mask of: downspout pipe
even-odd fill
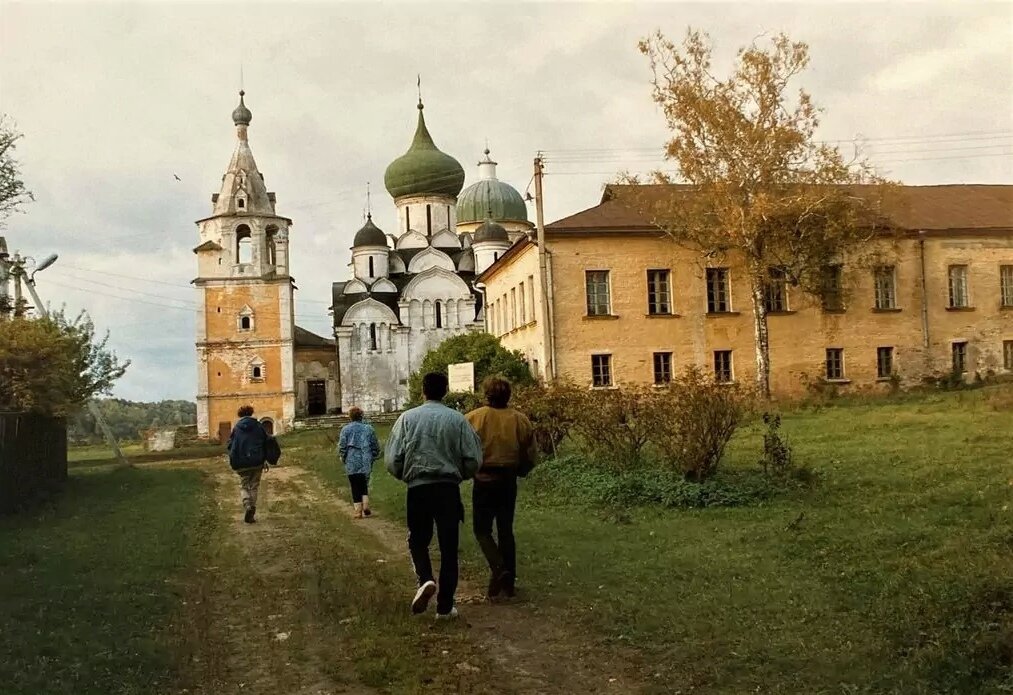
[[[921,312],[923,339],[923,346],[926,351],[926,362],[929,357],[928,352],[930,345],[930,333],[926,268],[925,241],[925,232],[921,229],[918,233],[918,237],[920,268]]]

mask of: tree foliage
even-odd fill
[[[150,428],[189,425],[196,423],[196,404],[190,401],[170,400],[155,402],[136,402],[115,398],[104,398],[95,400],[103,418],[117,440],[139,440]],[[89,409],[82,409],[69,418],[67,425],[68,438],[75,443],[97,443],[103,441],[103,435]]]
[[[2,228],[5,219],[25,203],[34,199],[33,194],[25,186],[23,181],[19,162],[13,157],[17,142],[23,137],[6,115],[0,115],[0,228]]]
[[[130,362],[121,362],[107,346],[108,334],[96,340],[94,324],[84,311],[71,321],[61,312],[52,312],[48,318],[30,319],[22,318],[0,319],[0,410],[36,412],[64,416],[72,414],[91,397],[108,392],[115,381],[123,375]]]
[[[761,396],[769,396],[769,350],[764,295],[773,271],[809,294],[820,294],[826,282],[826,268],[839,264],[846,255],[856,256],[883,224],[879,210],[890,188],[859,153],[847,160],[837,146],[815,140],[821,112],[805,89],[793,90],[792,83],[809,65],[809,46],[779,33],[764,48],[755,43],[738,51],[730,76],[722,79],[713,75],[712,44],[706,34],[691,29],[678,47],[659,32],[641,42],[638,49],[648,58],[653,75],[653,100],[660,106],[672,135],[665,148],[665,157],[676,165],[677,177],[657,171],[648,182],[626,175],[616,191],[676,241],[709,257],[726,254],[744,265],[750,284],[757,352],[757,386]]]
[[[411,375],[409,382],[409,394],[411,403],[420,403],[422,398],[421,385],[423,375],[432,372],[447,373],[450,364],[473,362],[476,386],[489,376],[501,376],[507,379],[516,387],[535,383],[524,357],[518,352],[508,350],[501,345],[495,337],[487,333],[470,332],[451,337],[429,352],[423,359],[418,371]]]

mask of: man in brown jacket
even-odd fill
[[[487,594],[492,598],[502,593],[512,597],[515,593],[516,569],[516,549],[513,530],[517,493],[517,478],[525,476],[535,465],[537,456],[531,423],[525,415],[508,406],[511,395],[510,383],[503,378],[491,377],[484,382],[483,387],[488,405],[472,411],[465,416],[477,432],[483,445],[483,462],[475,477],[473,492],[473,531],[492,571]],[[494,521],[497,528],[498,542],[493,536]]]

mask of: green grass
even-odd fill
[[[208,457],[224,454],[225,447],[217,443],[209,442],[158,452],[148,452],[141,443],[124,443],[120,445],[120,450],[129,463],[147,463],[175,461]],[[68,467],[110,465],[118,463],[112,451],[106,444],[76,446],[68,448]]]
[[[822,484],[808,495],[793,495],[756,506],[677,511],[648,507],[616,510],[547,500],[522,486],[517,527],[521,582],[538,601],[562,608],[579,628],[602,640],[636,648],[653,664],[653,678],[672,692],[719,693],[985,693],[1013,691],[1013,412],[993,404],[1009,402],[1003,392],[986,389],[876,403],[848,404],[785,414],[783,428],[799,461],[819,472]],[[291,436],[289,445],[317,451],[307,458],[340,495],[348,496],[342,470],[321,432]],[[404,489],[377,465],[372,482],[372,500],[382,514],[403,520]],[[762,428],[752,425],[739,432],[729,449],[725,466],[743,470],[757,466]],[[473,538],[465,532],[462,565],[465,574],[480,582],[485,570]]]
[[[36,513],[0,519],[0,681],[3,692],[14,695],[71,694],[136,694],[156,692],[175,680],[174,635],[170,626],[179,610],[182,591],[177,581],[192,558],[192,531],[200,516],[202,497],[201,475],[197,471],[174,469],[72,471],[65,490]]]

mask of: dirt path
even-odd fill
[[[294,695],[371,695],[376,691],[361,685],[352,668],[339,662],[328,645],[340,638],[333,625],[321,620],[313,576],[300,560],[299,533],[325,510],[351,517],[350,506],[335,499],[313,472],[298,465],[282,466],[267,473],[262,488],[257,525],[242,523],[236,477],[217,461],[207,464],[220,523],[226,524],[223,546],[211,549],[208,566],[201,573],[201,598],[197,599],[195,622],[204,626],[194,640],[219,640],[219,648],[198,657],[199,682],[214,685],[189,692],[290,693]],[[463,580],[457,596],[462,618],[454,629],[463,631],[471,647],[469,659],[452,665],[462,674],[457,693],[515,693],[519,695],[574,693],[636,693],[642,690],[634,680],[634,656],[597,646],[556,612],[524,599],[503,603],[488,603],[480,588]],[[402,527],[375,516],[366,520],[349,520],[348,528],[374,538],[382,556],[375,561],[404,567],[405,595],[389,598],[407,604],[413,577]],[[229,580],[216,573],[215,556],[225,565],[235,564],[253,569],[255,576]],[[416,692],[433,692],[422,684]]]

